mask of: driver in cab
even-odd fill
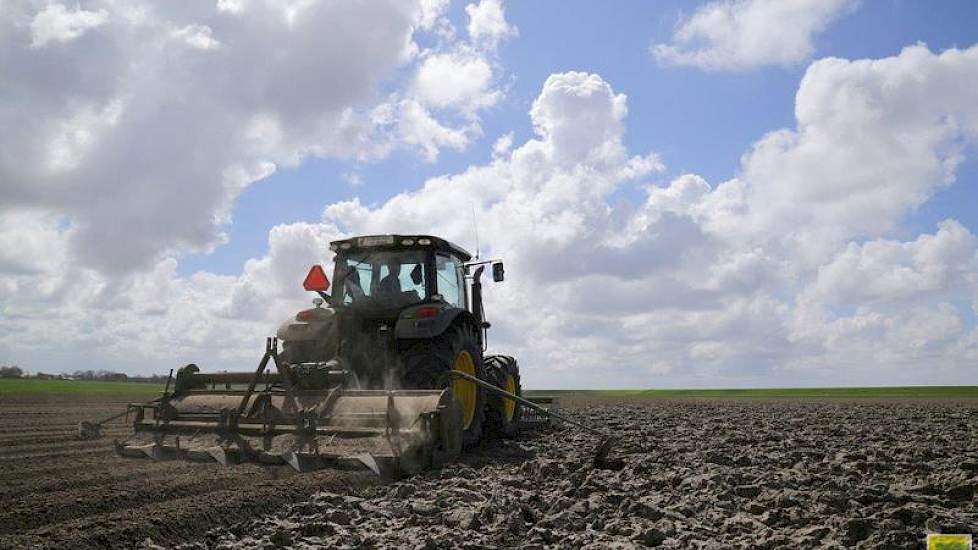
[[[400,299],[402,295],[402,291],[400,279],[401,264],[394,260],[390,260],[385,264],[388,270],[388,274],[379,281],[375,291],[376,297],[380,300],[392,301]]]

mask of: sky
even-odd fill
[[[158,2],[121,0],[64,3],[14,0],[0,5],[0,362],[46,373],[101,368],[139,374],[166,372],[191,361],[209,369],[250,370],[279,323],[310,303],[300,284],[311,263],[330,263],[329,241],[351,235],[386,232],[438,234],[473,249],[477,226],[482,254],[506,260],[507,281],[486,287],[491,350],[518,356],[525,386],[538,388],[739,387],[978,384],[978,5],[971,1],[729,0],[694,2],[292,1]]]

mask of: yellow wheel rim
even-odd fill
[[[458,378],[455,378],[452,383],[452,387],[456,398],[461,403],[463,411],[463,429],[469,428],[475,416],[477,396],[477,389],[475,384],[469,381]],[[476,376],[474,362],[470,354],[466,351],[461,351],[456,357],[454,362],[453,369],[471,376]]]
[[[505,417],[508,422],[512,421],[515,415],[516,407],[516,403],[513,399],[504,398],[504,409]],[[515,377],[511,375],[507,375],[505,379],[505,390],[510,393],[515,395],[517,390],[516,385]]]

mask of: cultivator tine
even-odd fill
[[[352,458],[357,460],[377,475],[381,477],[381,469],[375,458],[370,453],[364,453],[353,456]]]
[[[405,472],[400,466],[400,460],[396,457],[374,455],[370,453],[363,453],[346,457],[338,463],[352,467],[365,467],[376,475],[384,482],[396,480],[400,478]]]
[[[299,453],[291,451],[287,451],[281,456],[292,468],[298,472],[303,473],[315,470],[322,467],[322,461],[319,456],[306,453]]]
[[[155,444],[147,448],[143,448],[143,452],[147,454],[151,459],[156,460],[162,460],[166,457],[163,449],[159,444]]]
[[[214,459],[212,455],[205,450],[186,449],[188,450],[183,450],[181,454],[184,459],[192,461],[208,462]]]
[[[227,453],[224,447],[217,446],[206,448],[205,452],[217,462],[224,466],[227,466],[229,462]]]
[[[161,447],[155,443],[140,445],[124,445],[117,442],[116,445],[116,451],[120,454],[126,456],[137,456],[144,455],[154,460],[161,460],[165,458],[165,454]]]
[[[102,437],[103,433],[103,425],[111,421],[122,417],[128,415],[128,407],[126,410],[108,417],[100,421],[96,422],[81,421],[78,425],[78,436],[80,439],[87,440],[98,439]]]

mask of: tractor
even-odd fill
[[[491,265],[494,282],[504,281],[503,262],[473,260],[470,253],[448,241],[434,236],[379,235],[358,237],[334,242],[329,247],[335,255],[332,286],[321,266],[313,266],[303,284],[305,289],[319,294],[314,307],[285,322],[276,334],[284,349],[280,357],[288,364],[310,369],[346,370],[355,378],[354,386],[369,389],[396,389],[429,390],[451,386],[463,412],[463,448],[471,447],[490,433],[512,438],[518,430],[521,408],[518,403],[488,393],[468,380],[447,376],[453,370],[477,377],[516,395],[522,395],[517,361],[506,355],[486,355],[486,338],[490,323],[485,320],[481,279],[486,265]]]
[[[482,277],[487,264],[496,283],[505,279],[502,261],[475,259],[461,247],[432,235],[367,235],[331,242],[334,259],[332,283],[321,265],[312,266],[302,285],[316,295],[312,306],[280,325],[275,337],[267,338],[264,354],[255,372],[205,373],[192,363],[171,374],[161,398],[127,407],[134,433],[115,447],[122,456],[218,461],[225,464],[240,462],[287,463],[299,471],[362,464],[380,475],[395,477],[437,465],[492,436],[511,438],[517,435],[524,407],[544,413],[556,403],[546,397],[531,401],[523,398],[517,361],[508,355],[485,355],[488,328],[482,300]],[[98,424],[83,423],[82,429],[97,430]]]

